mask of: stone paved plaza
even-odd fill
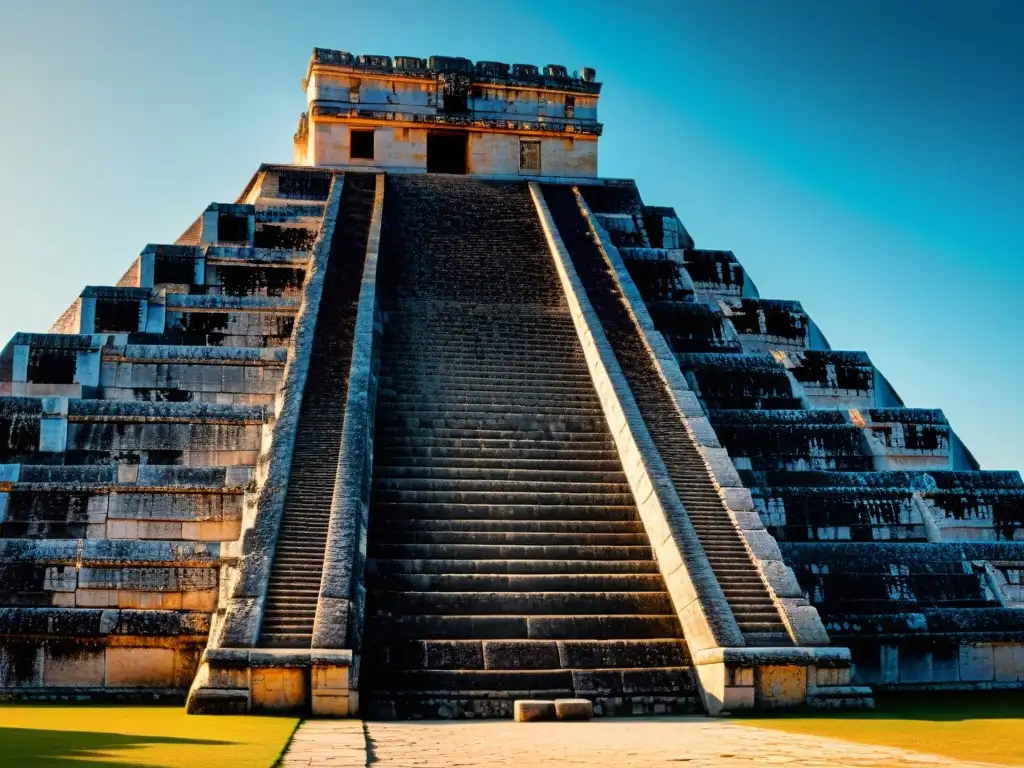
[[[857,744],[831,739],[784,733],[701,717],[662,719],[606,719],[582,723],[538,723],[522,724],[506,721],[363,722],[352,720],[307,721],[299,729],[281,764],[286,768],[302,766],[417,768],[498,768],[502,766],[542,766],[602,768],[640,768],[681,765],[721,768],[776,765],[809,768],[942,766],[964,768],[992,766],[988,763],[970,763],[892,748]]]

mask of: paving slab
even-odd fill
[[[654,766],[690,765],[705,768],[731,768],[774,765],[807,768],[993,768],[991,763],[971,763],[888,747],[859,744],[832,739],[773,731],[718,719],[696,717],[690,718],[604,718],[588,722],[436,721],[308,721],[299,728],[281,764],[286,768],[301,766],[397,768],[487,768],[547,766],[562,768],[650,768]]]
[[[367,764],[367,753],[363,722],[359,720],[343,719],[326,720],[306,720],[298,728],[279,764],[283,768],[317,767],[329,768],[364,768]]]

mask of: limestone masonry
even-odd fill
[[[982,471],[939,410],[907,407],[864,352],[833,350],[798,302],[762,298],[732,252],[697,249],[672,209],[645,205],[632,181],[597,178],[599,84],[594,71],[434,57],[361,56],[315,48],[304,82],[308,104],[294,139],[295,166],[262,165],[235,203],[210,204],[174,244],[147,245],[116,286],[87,286],[46,334],[18,333],[0,356],[0,698],[178,700],[194,712],[296,711],[377,718],[511,716],[514,699],[588,699],[599,716],[787,707],[871,707],[875,691],[1024,687],[1024,485],[1018,472]]]

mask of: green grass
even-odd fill
[[[298,723],[297,718],[281,717],[186,715],[184,707],[150,706],[145,707],[73,705],[0,705],[0,765],[75,768],[127,767],[134,768],[269,768],[280,755]]]
[[[869,744],[896,747],[956,759],[987,762],[1012,766],[1024,766],[1024,692],[959,696],[906,696],[881,698],[875,711],[838,713],[832,715],[786,716],[767,718],[744,717],[735,721],[740,724]]]

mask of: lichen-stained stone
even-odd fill
[[[959,673],[960,680],[967,681],[988,682],[995,679],[995,658],[994,649],[991,644],[970,644],[960,646]]]
[[[556,718],[556,706],[555,701],[543,700],[516,700],[514,703],[514,713],[513,717],[516,722],[530,722],[546,720],[552,720]]]
[[[252,707],[254,712],[290,712],[303,709],[309,701],[310,693],[306,672],[301,669],[279,668],[256,668],[251,673],[251,685]]]
[[[1024,682],[1024,643],[995,643],[994,648],[994,666],[996,682]]]
[[[557,720],[588,720],[594,715],[594,707],[592,702],[586,699],[556,699],[554,702],[555,716]]]
[[[785,666],[761,666],[757,671],[759,689],[758,694],[760,703],[767,707],[785,707],[805,700],[807,684],[807,668],[793,665]]]
[[[43,685],[48,687],[99,688],[104,685],[106,672],[106,654],[104,650],[76,644],[55,642],[49,644],[44,648]]]
[[[145,687],[172,688],[176,686],[175,671],[175,651],[169,648],[119,647],[107,647],[106,652],[106,671],[105,684],[110,687]]]

